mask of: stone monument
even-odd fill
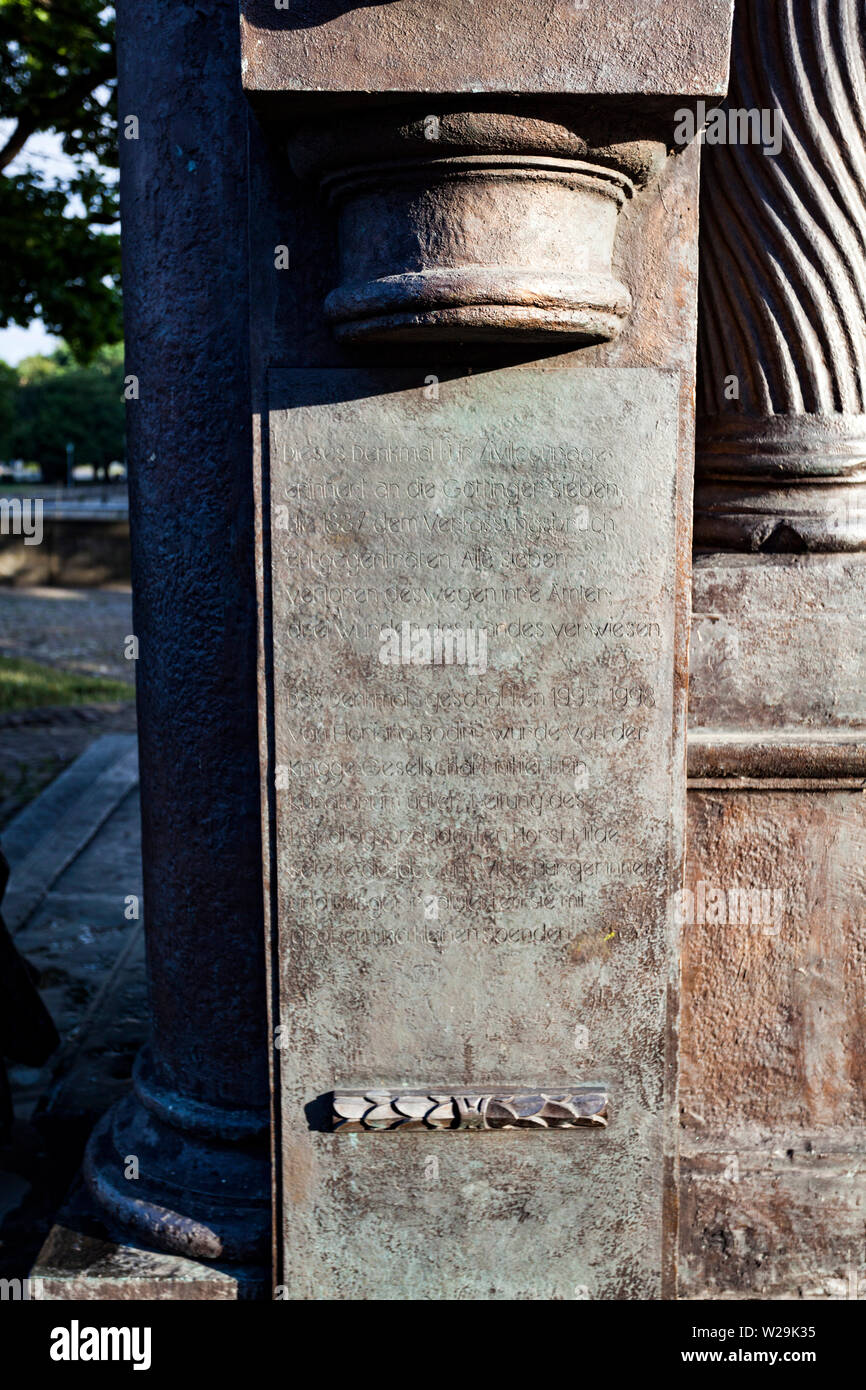
[[[277,1285],[287,1299],[404,1298],[537,1299],[672,1297],[675,1288],[677,944],[672,902],[682,874],[696,283],[698,142],[678,139],[683,113],[726,89],[730,5],[718,2],[671,15],[667,4],[591,6],[500,4],[495,27],[480,7],[426,0],[351,8],[304,2],[286,12],[249,0],[242,14],[243,81],[258,122],[252,144],[252,365],[259,506],[263,803],[274,1047]]]
[[[621,0],[614,6],[532,0],[406,0],[351,6],[327,0],[243,0],[209,7],[146,0],[120,18],[121,111],[139,115],[141,138],[122,148],[129,365],[142,382],[130,427],[146,899],[153,1034],[130,1095],[95,1131],[84,1167],[91,1201],[139,1246],[111,1266],[48,1281],[52,1297],[160,1296],[176,1278],[190,1297],[240,1297],[251,1269],[278,1299],[673,1299],[677,1286],[679,952],[674,900],[683,880],[701,109],[726,91],[732,0]],[[140,1156],[141,1183],[123,1181],[127,1154]],[[716,495],[701,491],[701,526],[714,510]]]

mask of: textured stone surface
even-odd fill
[[[517,369],[442,380],[433,401],[416,372],[274,372],[270,381],[278,898],[280,911],[286,1278],[293,1297],[570,1297],[584,1285],[597,1297],[658,1297],[662,1252],[666,1010],[672,952],[670,894],[681,851],[670,829],[678,762],[672,752],[678,375],[651,371]],[[322,1133],[316,1107],[333,1087],[440,1086],[454,1080],[527,1088],[603,1079],[611,1089],[611,1125],[601,1132],[455,1134],[447,1137]],[[402,635],[403,623],[434,629],[458,624],[487,635],[486,668],[382,664],[383,628]],[[559,1240],[562,1210],[580,1241]]]
[[[862,1138],[852,1134],[847,1144],[830,1144],[824,1138],[783,1131],[762,1144],[740,1148],[724,1141],[708,1154],[685,1148],[682,1155],[681,1207],[683,1240],[679,1294],[683,1300],[866,1300],[866,1261],[863,1249],[863,1228],[866,1194]]]
[[[855,555],[750,555],[697,555],[693,578],[693,607],[688,720],[693,731],[746,732],[752,736],[790,730],[803,740],[862,735],[866,724],[866,557]]]
[[[866,1186],[864,1153],[863,985],[857,984],[862,934],[855,889],[860,882],[864,829],[862,793],[850,790],[817,802],[817,825],[804,842],[807,803],[801,795],[690,792],[690,848],[685,882],[754,881],[774,883],[819,875],[781,944],[759,929],[754,934],[708,923],[683,929],[687,995],[683,1034],[681,1299],[849,1299],[866,1297],[862,1234]],[[219,1298],[236,1296],[223,1275],[182,1260],[89,1235],[66,1212],[39,1262],[49,1298]],[[95,1071],[91,1061],[100,1038],[89,1025],[49,1104],[51,1120],[98,1108],[97,1084],[119,1086],[111,1071]],[[143,965],[137,958],[126,962],[116,984],[122,1000],[107,1000],[105,1037],[120,1050],[129,1039],[128,996],[133,992],[135,1028],[140,1030]],[[421,1162],[419,1187],[425,1211],[431,1209]],[[6,1261],[3,1273],[23,1277],[27,1267]],[[16,1247],[8,1231],[3,1233],[7,1257]],[[767,1020],[782,1031],[778,1044],[770,1035]],[[424,1156],[448,1157],[427,1145]],[[100,1055],[100,1067],[111,1062],[111,1051]],[[31,1225],[39,1225],[28,1198]]]
[[[863,1048],[864,972],[862,930],[866,828],[862,795],[855,791],[826,792],[808,799],[800,792],[700,792],[690,800],[691,853],[688,876],[726,889],[734,885],[774,888],[779,895],[769,921],[742,925],[723,923],[683,926],[684,963],[682,1092],[701,1092],[703,1127],[729,1137],[751,1125],[774,1127],[862,1126],[866,1118],[866,1055]]]
[[[397,3],[347,5],[331,0],[293,0],[288,10],[276,9],[271,0],[245,0],[241,7],[244,84],[252,92],[503,92],[678,95],[723,93],[726,84],[731,5],[728,0],[703,0],[700,5],[671,6],[670,0],[618,0],[615,5],[542,0],[401,0]]]
[[[468,1298],[508,1281],[509,1247],[531,1248],[528,1217],[543,1229],[564,1210],[574,1214],[571,1229],[580,1232],[582,1215],[602,1222],[606,1198],[618,1181],[610,1164],[603,1183],[583,1155],[595,1163],[616,1124],[611,1096],[611,1127],[604,1133],[415,1136],[357,1135],[357,1144],[376,1144],[389,1168],[380,1185],[373,1173],[338,1199],[330,1179],[322,1188],[325,1261],[318,1283],[331,1288],[339,1281],[347,1240],[355,1251],[352,1288],[388,1287],[388,1297],[405,1298],[404,1290],[426,1286],[435,1299],[447,1287]],[[287,173],[287,110],[276,97],[271,116],[259,102],[251,129],[253,361],[255,438],[261,473],[262,523],[261,547],[263,732],[268,779],[263,800],[270,844],[274,835],[272,648],[279,639],[268,603],[274,535],[270,530],[269,374],[272,367],[358,367],[359,349],[336,342],[322,305],[340,278],[332,217],[313,187]],[[681,384],[676,411],[679,436],[677,565],[679,618],[675,628],[674,742],[682,751],[690,537],[694,347],[697,261],[697,144],[677,153],[621,211],[611,270],[633,293],[633,310],[616,342],[558,354],[555,367],[674,369]],[[511,364],[554,366],[537,348],[459,343],[436,346],[408,341],[396,347],[367,348],[365,359],[375,366],[413,365],[419,382],[434,372],[444,390],[451,373],[494,379]],[[616,1291],[640,1298],[648,1282],[619,1247],[640,1239],[659,1193],[647,1142],[642,1191],[618,1227],[604,1231],[604,1253],[593,1273],[593,1297]],[[341,1136],[298,1134],[294,1116],[278,1132],[277,1204],[291,1213],[307,1191],[311,1141],[324,1151]],[[562,1277],[562,1268],[582,1259],[568,1241],[558,1244],[555,1262],[532,1261],[520,1297],[582,1297]],[[479,1268],[469,1270],[460,1253],[480,1211],[473,1176],[486,1184],[486,1233],[479,1260],[495,1273],[487,1284]],[[418,1237],[407,1269],[407,1241],[400,1235],[408,1217],[417,1226],[446,1223],[439,1241],[441,1278]],[[479,1165],[477,1143],[516,1139],[519,1157],[512,1172],[503,1172],[498,1157]],[[563,1178],[561,1193],[532,1179],[539,1160],[527,1146],[550,1143],[544,1151]],[[276,902],[281,877],[269,856],[266,865],[266,903],[272,914],[274,974],[278,968]],[[559,1084],[594,1078],[593,1058],[574,1049]],[[427,1156],[444,1161],[443,1144],[453,1160],[437,1190],[424,1176]],[[537,1024],[517,1005],[507,1023],[519,1044]],[[471,1070],[475,1084],[485,1082],[469,1056],[459,1069],[435,1078],[443,1084],[459,1083]],[[665,1186],[668,1230],[675,1222],[676,1186],[672,1159]],[[346,990],[346,1010],[360,1008],[369,976]],[[672,841],[680,837],[683,806],[674,798],[668,807]],[[274,246],[283,243],[292,253],[288,270],[274,270]],[[669,1241],[661,1277],[669,1290],[674,1285]],[[559,1009],[555,990],[546,986],[540,1026],[547,1027],[548,999]],[[595,957],[599,973],[614,943],[601,940]],[[592,1008],[604,1027],[606,995],[601,993]],[[292,1264],[294,1246],[281,1240],[281,1256]],[[658,1288],[663,1255],[656,1253],[653,1288]],[[331,105],[316,95],[306,107],[323,110]],[[622,103],[605,104],[618,119]],[[410,1079],[418,1085],[432,1084],[426,1075]],[[396,1242],[403,1258],[388,1257]],[[340,1032],[336,1027],[333,1048],[339,1052]],[[407,1143],[402,1159],[392,1149]],[[412,1217],[413,1200],[424,1210]],[[672,765],[682,770],[681,751]],[[285,1054],[273,1052],[279,1068]],[[554,1081],[546,1066],[542,1081]],[[311,1276],[300,1293],[307,1297]]]
[[[854,551],[866,549],[866,471],[863,464],[866,429],[866,253],[862,233],[866,207],[866,101],[866,15],[860,0],[809,0],[809,4],[746,0],[736,7],[727,109],[747,136],[729,139],[716,144],[710,121],[702,173],[700,351],[695,538],[702,547],[759,552]]]
[[[33,1297],[41,1301],[232,1301],[269,1296],[270,1291],[265,1273],[205,1264],[192,1259],[165,1253],[138,1244],[126,1237],[122,1231],[109,1226],[80,1185],[75,1188],[45,1242],[30,1274]]]
[[[710,921],[683,925],[683,1007],[681,1032],[682,1198],[680,1297],[694,1298],[863,1298],[866,1294],[863,1223],[866,1206],[866,965],[864,961],[863,906],[866,895],[866,811],[862,786],[835,790],[711,790],[690,793],[687,884],[728,891],[735,885],[770,888],[782,895],[770,920]]]
[[[783,895],[779,921],[732,926],[713,917],[684,928],[682,1062],[683,1146],[681,1297],[862,1298],[866,1293],[863,1240],[866,1089],[863,1048],[864,791],[866,772],[863,594],[864,496],[864,195],[863,6],[856,0],[813,0],[808,4],[747,0],[737,6],[728,107],[767,113],[778,125],[782,146],[773,157],[755,139],[706,148],[702,171],[699,410],[695,539],[708,553],[695,557],[689,767],[702,781],[690,798],[689,877],[726,895],[742,887]]]

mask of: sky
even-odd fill
[[[58,345],[59,340],[49,335],[40,321],[36,321],[26,329],[15,326],[5,329],[0,329],[0,360],[16,367],[22,359],[36,355],[50,355]]]
[[[75,168],[74,163],[63,154],[60,137],[52,133],[40,133],[30,138],[24,149],[8,167],[11,172],[30,166],[40,170],[47,180],[59,177],[67,177]],[[35,355],[49,355],[58,345],[60,340],[49,335],[41,322],[37,320],[26,328],[15,326],[0,330],[0,359],[15,367],[23,358]],[[4,119],[0,124],[0,144],[8,135],[14,121]]]

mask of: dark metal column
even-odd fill
[[[128,409],[135,632],[139,639],[138,692],[145,903],[152,1020],[151,1044],[138,1059],[134,1093],[101,1121],[91,1141],[85,1166],[89,1185],[108,1211],[148,1243],[196,1257],[248,1261],[266,1249],[269,1224],[267,1143],[268,1097],[256,704],[256,624],[248,355],[246,108],[241,89],[236,0],[183,3],[173,0],[122,0],[118,21],[124,276],[128,372],[138,376],[140,396]],[[139,1158],[139,1180],[124,1177],[127,1155]]]

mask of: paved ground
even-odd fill
[[[0,655],[26,658],[49,665],[92,675],[104,675],[134,685],[135,663],[124,658],[124,639],[132,630],[130,590],[75,590],[56,588],[9,588],[0,592]]]
[[[60,1033],[61,1046],[42,1068],[9,1065],[16,1119],[10,1143],[0,1147],[0,1277],[25,1278],[79,1166],[84,1143],[96,1118],[128,1085],[133,1058],[144,1037],[146,1014],[136,741],[133,734],[100,737],[3,831],[2,842],[12,870],[1,908],[17,948],[37,970],[40,993]],[[138,899],[139,918],[130,915],[130,897]]]
[[[46,588],[0,590],[0,655],[30,659],[46,665],[93,675],[104,675],[133,685],[135,676],[134,662],[124,659],[124,640],[131,631],[131,596],[128,590],[74,590]],[[0,714],[0,829],[100,735],[135,731],[135,705],[117,703]]]
[[[39,722],[17,718],[13,724],[0,721],[0,840],[9,821],[100,736],[111,733],[135,733],[135,704],[129,703],[40,711]]]
[[[38,970],[40,991],[61,1035],[61,1047],[43,1068],[9,1067],[17,1117],[11,1142],[0,1150],[0,1278],[25,1276],[78,1167],[84,1141],[93,1121],[128,1080],[132,1059],[143,1037],[145,1013],[142,922],[124,916],[127,896],[141,896],[140,845],[134,702],[107,704],[0,713],[0,840],[13,869],[1,909],[18,948]],[[124,640],[132,628],[129,590],[5,589],[0,590],[0,654],[91,675],[104,675],[133,685],[135,665],[124,658]]]

